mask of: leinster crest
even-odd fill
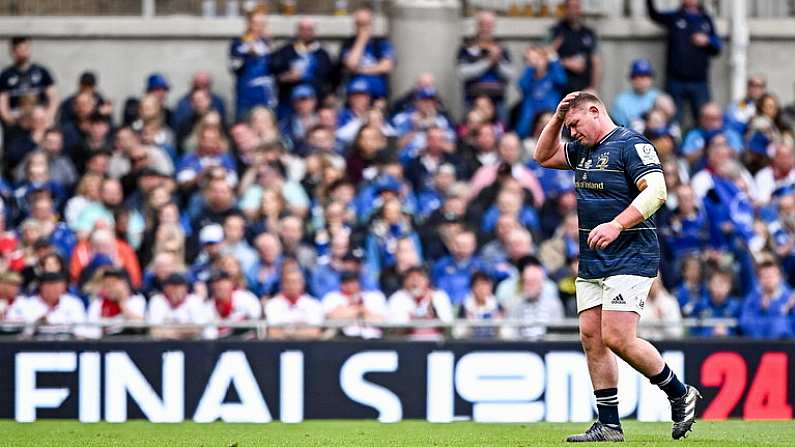
[[[596,167],[597,169],[604,170],[607,166],[609,162],[609,153],[605,152],[605,153],[599,155],[596,163]]]

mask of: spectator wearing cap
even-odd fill
[[[112,112],[112,103],[106,100],[103,95],[99,92],[97,85],[98,81],[96,73],[92,71],[85,71],[79,75],[78,81],[77,91],[63,100],[59,106],[57,120],[59,126],[63,126],[76,121],[74,102],[77,96],[83,93],[87,93],[93,96],[97,111],[109,116]]]
[[[342,136],[348,134],[355,135],[356,131],[363,125],[366,120],[368,112],[372,104],[373,97],[370,86],[367,81],[360,79],[348,83],[345,90],[347,96],[345,105],[338,115],[337,132],[337,137],[347,141],[349,139]]]
[[[580,0],[565,0],[563,18],[551,29],[552,46],[557,52],[566,71],[566,85],[561,93],[563,96],[572,91],[585,90],[597,90],[601,82],[603,71],[601,57],[597,54],[598,40],[596,33],[589,27],[584,24]]]
[[[17,300],[24,300],[25,298],[21,291],[22,290],[23,278],[21,274],[12,270],[5,270],[0,273],[0,322],[11,321],[21,321],[23,316],[13,314],[9,311]],[[22,307],[18,307],[14,312],[19,312]]]
[[[476,18],[476,33],[459,47],[457,55],[457,73],[464,83],[464,98],[468,106],[473,104],[475,98],[482,95],[487,97],[501,109],[503,104],[508,83],[515,75],[511,62],[510,54],[505,46],[496,41],[494,36],[495,20],[495,14],[490,11],[480,11]]]
[[[433,287],[426,271],[423,267],[415,266],[408,269],[403,276],[402,288],[390,296],[388,300],[387,320],[394,323],[402,323],[407,324],[414,321],[438,320],[447,324],[452,323],[455,318],[449,296],[442,290]],[[407,329],[401,332],[413,339],[429,339],[438,340],[443,336],[445,329],[436,327],[420,327]]]
[[[81,300],[67,292],[67,277],[65,273],[59,272],[45,272],[38,279],[38,289],[36,293],[28,298],[16,300],[9,310],[12,315],[17,315],[21,317],[20,322],[37,325],[25,330],[37,335],[64,335],[85,336],[85,328],[80,325],[86,321],[86,310]]]
[[[398,146],[401,150],[410,152],[419,150],[426,142],[427,131],[431,128],[441,128],[450,140],[455,138],[454,124],[440,111],[438,93],[435,87],[422,87],[415,92],[415,98],[413,107],[396,115],[392,120],[392,124],[398,138]]]
[[[295,36],[272,54],[270,66],[276,78],[279,94],[279,104],[277,108],[277,114],[280,119],[286,118],[291,113],[290,102],[295,99],[294,89],[301,85],[311,86],[314,91],[322,101],[330,91],[334,78],[334,63],[328,53],[316,38],[315,31],[315,20],[305,17],[297,22]]]
[[[366,8],[359,8],[353,15],[356,35],[343,41],[339,57],[339,64],[342,68],[344,78],[354,81],[362,80],[367,83],[374,98],[379,99],[388,97],[389,81],[389,76],[393,70],[395,62],[395,52],[392,44],[387,38],[374,36],[373,21],[373,14],[371,10]]]
[[[471,290],[463,300],[458,310],[458,318],[474,324],[478,322],[498,322],[504,318],[504,310],[494,295],[494,282],[487,272],[477,271],[472,274],[471,281]],[[473,326],[456,328],[455,333],[456,338],[497,338],[501,332],[499,327],[482,327]]]
[[[323,295],[322,304],[326,320],[331,321],[339,320],[346,321],[357,321],[353,325],[342,328],[341,333],[346,337],[370,339],[381,337],[382,333],[380,329],[368,326],[368,324],[381,322],[386,318],[387,309],[385,296],[379,290],[364,290],[361,281],[361,274],[357,271],[344,270],[340,274],[339,285],[334,289]]]
[[[748,124],[756,113],[756,104],[766,92],[766,78],[762,75],[759,74],[751,76],[747,79],[745,96],[739,100],[733,101],[727,106],[725,113],[725,119],[728,125],[735,129],[739,134],[744,135]]]
[[[316,112],[317,104],[317,97],[314,88],[308,84],[301,84],[294,87],[289,98],[289,103],[291,107],[290,113],[283,118],[280,123],[280,127],[283,135],[290,139],[293,147],[301,147],[306,139],[308,131],[313,127],[318,124],[318,117]],[[332,130],[325,129],[330,132]]]
[[[566,74],[553,47],[543,47],[532,45],[525,51],[525,60],[526,66],[518,84],[523,97],[518,105],[518,114],[514,127],[518,136],[523,139],[531,135],[534,124],[541,113],[554,111],[561,97],[561,92],[566,84]]]
[[[564,316],[564,310],[555,284],[549,280],[543,267],[536,258],[530,257],[522,262],[517,276],[504,280],[498,287],[496,295],[499,301],[506,309],[509,318],[522,321],[522,326],[511,331],[511,335],[523,338],[535,338],[543,336],[547,331],[546,324],[553,324],[562,320]]]
[[[195,259],[190,269],[190,278],[195,281],[206,283],[213,269],[223,254],[224,246],[224,230],[221,224],[211,223],[199,229],[198,236],[198,240],[200,247],[198,254],[195,258],[189,257],[186,259]],[[202,294],[203,289],[196,292]]]
[[[692,167],[697,165],[704,155],[704,151],[714,137],[720,134],[724,136],[729,147],[733,150],[735,154],[739,154],[743,149],[743,139],[738,133],[726,125],[719,105],[714,102],[710,102],[703,105],[700,112],[698,127],[689,131],[685,136],[680,149],[682,155],[685,157]]]
[[[54,121],[58,100],[54,79],[47,68],[31,61],[32,43],[30,38],[26,36],[13,36],[10,41],[10,51],[13,63],[0,72],[0,117],[6,126],[14,125],[19,119],[21,110],[25,104],[31,102],[45,107],[46,121],[51,125]]]
[[[409,151],[405,151],[405,176],[411,183],[413,190],[420,191],[432,187],[433,176],[442,165],[448,164],[454,167],[461,166],[462,162],[455,154],[455,149],[450,137],[450,132],[443,127],[432,126],[425,130],[424,146],[416,151],[416,155],[410,155]]]
[[[660,93],[657,89],[653,87],[654,73],[651,63],[648,59],[643,58],[632,61],[629,76],[631,88],[617,95],[613,103],[610,115],[618,125],[625,127],[630,127],[653,107],[657,97]]]
[[[197,338],[204,333],[205,328],[200,326],[208,324],[211,318],[206,305],[200,297],[190,292],[188,280],[183,273],[172,273],[165,280],[163,284],[163,293],[154,295],[149,300],[146,317],[147,324],[151,325],[150,334],[153,338],[168,339],[184,339]],[[198,325],[193,327],[188,326],[178,327],[168,327],[168,325]]]
[[[254,245],[258,254],[258,258],[254,265],[245,272],[248,289],[260,297],[267,296],[272,296],[276,291],[284,259],[281,242],[277,236],[271,233],[263,232],[254,238]]]
[[[186,122],[191,120],[191,116],[195,113],[195,106],[193,98],[193,93],[199,90],[206,92],[209,102],[209,109],[215,111],[220,115],[222,123],[228,123],[228,118],[226,108],[226,104],[222,97],[213,92],[213,79],[211,74],[205,70],[199,70],[193,74],[188,92],[178,100],[174,113],[174,120],[175,128],[180,128]]]
[[[743,306],[741,299],[731,295],[732,289],[733,274],[730,270],[716,269],[709,276],[705,293],[697,303],[688,309],[689,316],[700,319],[721,318],[738,319]],[[691,334],[702,337],[721,336],[732,336],[738,334],[735,328],[722,325],[710,326],[691,328]]]
[[[163,289],[163,284],[170,274],[177,272],[185,271],[185,267],[184,260],[172,252],[164,251],[155,254],[151,262],[144,271],[142,280],[141,293],[148,297],[150,297],[157,293],[162,293]]]
[[[428,72],[418,75],[414,85],[404,94],[391,102],[390,107],[390,115],[394,120],[394,117],[403,112],[414,110],[418,92],[425,89],[430,89],[438,91],[437,84],[433,74]],[[439,112],[448,118],[452,122],[449,116],[449,112],[442,98],[437,96],[436,99],[436,106]]]
[[[677,111],[676,121],[681,122],[686,102],[689,103],[694,119],[698,118],[698,114],[706,103],[710,101],[709,76],[710,59],[720,53],[722,44],[712,20],[698,0],[682,0],[681,5],[677,10],[666,12],[658,12],[654,0],[646,0],[647,8],[650,19],[667,30],[666,70],[667,74],[666,90],[675,100]]]
[[[126,271],[122,269],[108,268],[102,272],[99,286],[91,300],[88,310],[87,319],[89,323],[111,322],[121,323],[117,326],[90,326],[90,330],[93,334],[93,338],[110,335],[137,333],[137,331],[122,327],[123,323],[144,321],[146,312],[146,301],[143,295],[132,293]]]
[[[226,322],[258,321],[262,316],[262,305],[255,295],[248,290],[237,288],[231,275],[223,270],[216,270],[210,276],[208,282],[209,295],[210,299],[207,304],[210,316],[219,326],[208,330],[204,334],[209,338],[225,337],[232,335],[244,335],[250,338],[254,332],[249,329],[236,329],[222,326]]]
[[[364,266],[362,256],[359,249],[351,250],[348,235],[344,233],[339,233],[332,238],[328,255],[320,258],[318,264],[312,272],[310,288],[314,296],[323,297],[330,292],[339,290],[342,272],[356,272],[359,276],[359,286],[367,291],[377,290],[378,286],[375,275]]]
[[[234,38],[230,44],[229,55],[230,69],[236,77],[235,88],[235,111],[236,121],[246,119],[252,108],[259,106],[274,107],[277,99],[274,92],[274,84],[272,74],[269,68],[272,46],[267,28],[265,10],[258,7],[246,13],[246,30],[242,36]]]
[[[787,314],[792,305],[791,300],[792,291],[784,281],[778,264],[771,260],[765,260],[758,265],[756,274],[757,282],[750,293],[744,300],[742,309],[740,313],[740,329],[745,336],[756,338],[773,339],[791,337],[793,329]]]
[[[267,323],[276,326],[268,328],[268,337],[276,339],[306,339],[319,338],[323,332],[320,326],[324,320],[324,311],[320,302],[305,292],[305,279],[302,270],[293,263],[290,267],[285,267],[281,273],[278,293],[271,298],[264,301],[264,310]]]
[[[431,277],[434,285],[445,291],[454,306],[460,304],[471,288],[470,280],[475,271],[486,271],[490,268],[476,255],[477,247],[477,241],[475,233],[470,230],[464,230],[454,236],[450,249],[451,255],[442,258],[435,262],[431,271]]]

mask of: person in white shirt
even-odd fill
[[[494,282],[488,274],[482,271],[477,271],[472,274],[470,282],[472,291],[464,298],[458,313],[458,318],[467,320],[471,322],[484,321],[498,321],[504,319],[504,311],[494,294]],[[478,327],[456,327],[454,331],[455,338],[496,338],[501,332],[499,327]]]
[[[330,292],[323,297],[322,304],[326,319],[330,321],[337,320],[355,320],[360,323],[342,328],[341,332],[347,337],[359,337],[367,339],[381,337],[382,331],[378,328],[368,326],[368,323],[377,323],[384,320],[386,313],[386,299],[381,291],[362,291],[359,273],[354,271],[342,271],[339,290]]]
[[[243,289],[237,289],[231,275],[222,269],[211,273],[208,281],[209,295],[210,299],[207,303],[208,313],[213,321],[220,322],[236,322],[258,320],[262,317],[262,307],[260,302],[253,293]],[[255,331],[248,329],[236,329],[221,326],[217,327],[212,327],[205,331],[205,338],[211,338],[224,337],[232,335],[239,335],[249,338],[255,337]]]
[[[454,318],[452,307],[448,295],[442,290],[432,288],[426,268],[418,266],[410,268],[404,273],[403,288],[394,293],[388,300],[388,319],[395,323],[407,323],[420,320],[439,320],[445,323],[451,323]],[[445,329],[429,327],[410,329],[406,332],[411,338],[420,339],[442,339]]]
[[[269,325],[289,325],[269,328],[268,335],[272,338],[319,338],[323,332],[320,326],[324,321],[323,308],[319,301],[305,293],[305,281],[303,273],[297,263],[285,263],[281,276],[279,293],[265,302],[264,307],[266,320]]]
[[[25,298],[20,295],[21,286],[23,281],[22,275],[14,271],[8,270],[0,272],[0,322],[7,320],[9,316],[8,311],[13,305],[16,300]]]
[[[127,273],[124,269],[111,268],[103,272],[99,288],[88,309],[88,323],[97,323],[104,320],[112,320],[119,323],[145,320],[146,300],[141,294],[132,294]],[[99,326],[89,325],[90,335],[96,339],[104,335],[112,335],[136,333],[139,331],[126,329],[121,326]]]
[[[782,191],[795,185],[795,145],[792,138],[787,137],[775,144],[775,151],[770,166],[764,168],[757,172],[755,178],[755,182],[759,201],[763,204],[768,204],[776,191]]]
[[[86,328],[80,325],[86,321],[86,310],[81,300],[67,292],[67,276],[65,272],[45,272],[38,278],[39,282],[38,293],[26,299],[16,299],[7,312],[21,322],[36,324],[32,328],[26,329],[25,333],[31,335],[73,335],[79,337],[86,337]]]
[[[546,324],[560,322],[564,316],[564,309],[556,287],[548,287],[549,281],[543,267],[535,257],[529,256],[521,262],[522,267],[517,282],[508,282],[513,278],[503,281],[498,289],[498,294],[507,310],[507,314],[510,319],[520,320],[527,325],[519,328],[513,328],[504,335],[509,338],[517,336],[524,338],[537,338],[543,336],[547,331]]]
[[[640,317],[641,326],[638,331],[640,336],[647,339],[665,339],[680,338],[685,330],[681,323],[682,317],[678,301],[665,289],[659,275],[652,284],[648,298],[646,302],[644,311]],[[666,323],[666,327],[643,327],[643,323]]]
[[[199,337],[203,332],[204,327],[199,327],[208,323],[210,319],[205,304],[199,296],[189,293],[188,282],[184,275],[180,273],[171,273],[163,283],[163,293],[155,295],[150,299],[147,315],[147,322],[153,326],[150,330],[151,336],[155,338],[164,338],[179,339]],[[175,324],[198,325],[195,327],[172,327],[156,326],[164,324]]]

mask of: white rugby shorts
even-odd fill
[[[601,305],[603,310],[624,311],[632,311],[641,315],[652,284],[655,278],[632,275],[616,275],[603,278],[590,279],[576,278],[575,285],[578,314],[585,310]]]

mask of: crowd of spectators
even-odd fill
[[[168,77],[158,72],[146,78],[144,95],[124,100],[103,96],[98,73],[84,72],[73,94],[61,101],[48,68],[35,62],[30,38],[18,37],[9,41],[13,64],[0,73],[3,163],[0,190],[0,324],[5,333],[72,335],[87,338],[145,332],[156,338],[256,337],[256,332],[230,323],[264,319],[270,338],[313,338],[333,335],[317,325],[336,320],[352,324],[336,331],[337,336],[374,338],[384,335],[372,322],[519,320],[520,327],[458,327],[455,336],[536,338],[548,332],[545,325],[576,316],[574,293],[580,234],[572,172],[545,170],[531,160],[536,138],[561,96],[572,90],[599,90],[603,64],[596,34],[582,22],[579,1],[569,0],[560,22],[551,30],[549,43],[526,48],[523,72],[515,72],[514,55],[493,36],[495,18],[491,12],[478,13],[476,34],[462,43],[456,57],[466,109],[461,117],[451,116],[431,74],[420,75],[409,92],[389,92],[389,78],[396,61],[391,41],[373,34],[373,14],[365,9],[354,12],[356,32],[333,56],[315,39],[312,19],[298,20],[295,37],[278,48],[270,39],[263,10],[250,11],[244,33],[229,45],[229,64],[236,81],[234,104],[228,108],[207,72],[197,72],[186,92],[173,102]],[[795,104],[784,107],[759,74],[749,78],[746,98],[724,106],[711,101],[708,82],[709,59],[722,49],[709,17],[694,0],[683,0],[678,11],[660,12],[648,1],[650,18],[668,30],[665,90],[654,88],[657,71],[647,59],[634,60],[628,70],[628,89],[609,102],[616,123],[638,130],[654,144],[664,165],[669,199],[655,217],[664,260],[642,319],[669,324],[646,330],[649,337],[680,337],[682,317],[738,319],[739,326],[710,326],[690,331],[700,336],[792,337],[795,329],[795,163]],[[422,325],[402,332],[411,337],[440,337],[442,329]],[[505,89],[515,82],[523,97],[509,105]],[[149,322],[151,329],[129,328],[121,323]],[[696,120],[690,126],[683,112],[689,106]]]

